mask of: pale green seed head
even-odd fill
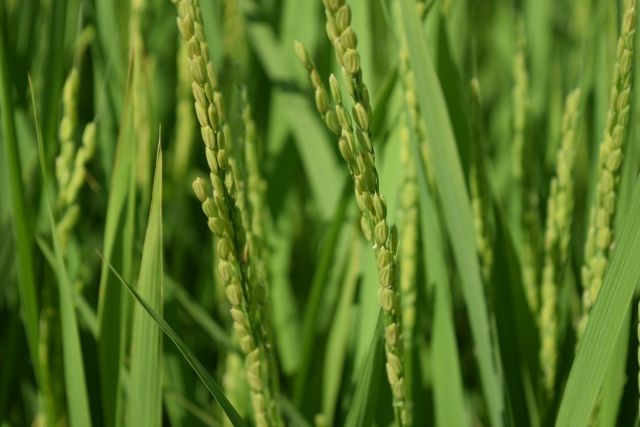
[[[207,197],[207,199],[203,202],[202,207],[203,211],[208,218],[213,218],[217,216],[217,208],[213,200],[212,199]]]
[[[379,247],[385,246],[387,242],[389,235],[389,228],[385,220],[382,220],[376,225],[375,230],[376,243],[377,243]]]
[[[389,383],[392,387],[392,388],[396,386],[400,380],[400,379],[397,372],[393,369],[389,363],[386,364],[386,369]]]
[[[208,193],[206,182],[200,178],[199,177],[193,182],[192,186],[195,194],[198,199],[202,203],[204,203],[207,199],[207,191]]]
[[[356,75],[360,69],[360,58],[359,54],[356,50],[352,49],[347,49],[344,55],[343,60],[344,67],[347,72],[352,76]]]
[[[399,332],[398,329],[397,324],[393,323],[386,328],[385,333],[385,339],[387,344],[393,346],[397,344],[399,336]]]
[[[313,66],[308,53],[304,45],[296,40],[294,42],[294,50],[299,60],[306,70],[310,70]]]
[[[339,31],[343,31],[350,26],[351,20],[351,7],[347,4],[343,4],[345,5],[341,6],[336,15],[336,20],[337,26]]]
[[[340,85],[337,79],[334,74],[331,74],[329,79],[331,92],[333,98],[335,103],[340,105],[342,103],[341,90]]]
[[[395,292],[387,287],[381,289],[379,293],[379,299],[380,305],[384,311],[388,312],[392,310],[395,304]],[[386,269],[390,269],[387,266]]]
[[[240,340],[240,346],[242,351],[246,354],[251,353],[255,348],[255,342],[252,336],[248,335]],[[257,377],[257,381],[259,381],[260,387],[252,387],[252,389],[259,391],[262,389],[261,380]],[[257,384],[255,377],[254,378],[254,386],[257,386],[258,382]],[[239,289],[236,285],[235,287]],[[249,380],[250,375],[248,375]]]

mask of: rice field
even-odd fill
[[[253,426],[257,427],[568,426],[637,426],[639,422],[640,356],[640,109],[635,0],[62,0],[3,0],[0,13],[0,427]]]

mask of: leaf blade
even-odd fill
[[[158,315],[122,277],[108,261],[104,257],[98,250],[98,254],[110,269],[131,294],[142,306],[158,325],[162,330],[174,343],[203,382],[212,395],[220,405],[229,418],[234,427],[248,427],[242,419],[226,397],[220,388],[195,356],[182,341],[169,325]]]
[[[161,375],[162,357],[162,335],[156,324],[142,311],[140,305],[135,305],[134,310],[131,365],[129,392],[131,425],[148,426],[160,426],[162,422],[162,379]],[[162,289],[163,267],[162,244],[162,173],[163,169],[161,144],[159,141],[156,162],[156,167],[149,218],[143,249],[138,288],[140,296],[148,301],[150,306],[161,314],[162,310]]]

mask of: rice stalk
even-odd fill
[[[277,377],[277,372],[267,356],[267,348],[262,331],[263,307],[266,292],[264,284],[256,280],[256,271],[251,262],[251,255],[243,216],[238,205],[238,188],[226,142],[230,132],[222,94],[218,89],[218,80],[209,55],[209,50],[202,24],[202,16],[197,0],[175,0],[178,12],[177,25],[186,44],[189,59],[196,113],[199,121],[213,188],[213,198],[209,197],[206,182],[199,177],[193,184],[194,192],[201,203],[210,229],[219,239],[216,250],[220,259],[217,266],[218,273],[225,284],[225,293],[232,306],[231,313],[234,320],[234,327],[244,354],[256,425],[260,427],[283,425],[270,377]]]
[[[65,203],[66,199],[66,188],[70,181],[73,169],[76,148],[74,140],[77,127],[77,104],[79,80],[79,72],[78,68],[74,66],[68,76],[63,86],[62,107],[62,117],[60,123],[58,135],[60,143],[60,154],[56,157],[55,168],[55,172],[58,189],[58,198],[57,205],[61,213],[61,219],[57,227],[58,236],[62,249],[66,248],[69,236],[68,231],[72,223],[76,222],[78,215],[78,207],[71,208]]]
[[[407,373],[413,372],[413,360],[412,353],[414,346],[414,331],[416,324],[416,312],[417,290],[416,284],[418,260],[417,256],[418,248],[418,197],[417,180],[414,160],[411,155],[409,125],[408,117],[402,131],[402,150],[401,155],[403,171],[403,180],[401,190],[400,211],[398,215],[403,238],[401,242],[398,262],[400,271],[399,278],[402,307],[403,329],[405,352],[405,369]],[[413,408],[411,380],[411,375],[406,375],[405,380],[405,400],[406,408],[405,425],[409,426],[413,424]]]
[[[62,342],[58,292],[54,284],[47,280],[42,290],[42,297],[40,319],[40,328],[38,352],[41,372],[41,381],[43,397],[43,413],[46,426],[58,426],[66,424],[66,408],[64,369],[62,357]]]
[[[567,259],[571,240],[571,228],[574,199],[573,182],[573,173],[576,148],[576,139],[579,111],[580,90],[576,89],[567,96],[565,103],[565,109],[562,121],[561,143],[557,155],[556,171],[550,185],[550,195],[547,202],[547,212],[545,236],[544,267],[542,275],[541,297],[542,301],[539,321],[540,327],[540,362],[544,378],[544,385],[549,399],[553,397],[558,353],[557,334],[558,322],[557,315],[558,291]]]
[[[270,283],[270,278],[268,266],[269,262],[269,252],[265,224],[268,219],[268,206],[266,201],[267,183],[263,177],[261,169],[262,159],[258,142],[255,123],[252,116],[251,107],[248,101],[246,88],[244,86],[241,93],[242,101],[242,117],[244,125],[245,149],[245,160],[247,192],[251,215],[252,251],[255,255],[255,263],[256,267],[266,283]]]
[[[340,152],[347,164],[354,183],[356,199],[362,213],[361,224],[364,235],[373,246],[377,259],[380,286],[378,295],[380,304],[384,312],[386,369],[393,396],[393,405],[396,424],[405,426],[407,419],[404,372],[404,341],[402,333],[402,319],[400,295],[397,290],[398,262],[397,255],[399,239],[397,227],[388,225],[386,220],[387,212],[386,200],[379,190],[379,183],[370,129],[373,114],[368,90],[363,81],[359,54],[357,50],[357,36],[351,27],[351,7],[343,0],[324,0],[327,34],[334,47],[337,61],[341,68],[342,80],[355,104],[350,115],[343,105],[341,87],[336,77],[331,74],[330,81],[331,92],[336,108],[330,106],[327,92],[316,68],[302,44],[295,42],[294,47],[298,58],[309,74],[315,93],[316,107],[326,125],[338,138]]]
[[[244,144],[234,149],[233,144],[228,144],[229,162],[236,172],[236,185],[238,189],[236,203],[240,210],[246,233],[247,246],[251,262],[250,287],[263,286],[265,295],[261,310],[260,334],[265,345],[266,356],[272,366],[276,366],[276,359],[271,328],[270,279],[268,265],[268,250],[264,225],[267,207],[265,198],[266,192],[266,182],[261,177],[260,166],[261,160],[257,150],[256,130],[247,96],[246,89],[242,87],[241,94],[242,121],[244,125]],[[273,395],[279,395],[280,389],[279,379],[273,374],[270,378],[270,385]],[[233,141],[230,132],[230,127],[223,122],[226,133],[226,141]]]
[[[469,181],[471,200],[474,217],[475,236],[482,267],[482,274],[486,285],[490,282],[493,263],[492,233],[491,212],[490,208],[491,204],[488,185],[488,179],[484,164],[484,151],[481,124],[481,100],[479,82],[477,78],[472,78],[470,85],[471,98],[470,109],[470,118],[472,129],[472,142],[471,151],[472,161],[469,174]]]
[[[514,84],[512,96],[513,108],[512,174],[514,182],[514,188],[521,193],[515,195],[521,198],[522,204],[523,255],[522,264],[522,281],[530,311],[534,314],[538,312],[539,301],[537,285],[537,271],[536,218],[531,206],[532,196],[525,184],[527,171],[524,170],[524,157],[526,146],[527,117],[529,110],[529,75],[527,69],[525,52],[527,47],[522,20],[518,24],[517,49],[513,62],[513,74]]]
[[[512,93],[513,111],[513,130],[512,153],[512,175],[516,185],[520,184],[523,177],[523,156],[525,145],[526,120],[529,109],[529,76],[527,68],[525,52],[526,48],[526,42],[522,22],[519,22],[517,40],[517,49],[516,54],[513,60],[513,76],[514,84]]]
[[[406,108],[405,120],[401,132],[401,158],[403,173],[399,218],[401,231],[403,236],[399,260],[400,274],[399,278],[400,284],[404,344],[405,348],[404,360],[405,378],[405,409],[404,424],[410,427],[413,423],[413,409],[411,376],[413,371],[412,350],[414,346],[414,331],[416,323],[416,307],[417,293],[416,282],[417,276],[418,214],[418,195],[416,170],[410,147],[412,133],[416,139],[421,151],[427,172],[427,181],[430,188],[431,194],[435,194],[435,185],[433,171],[430,161],[430,154],[426,137],[426,129],[420,113],[420,107],[417,100],[415,75],[411,67],[405,32],[401,30],[399,58],[399,68]],[[401,28],[402,22],[397,2],[394,3],[398,26]],[[419,6],[417,13],[421,13]]]
[[[62,106],[62,117],[60,123],[58,135],[60,142],[60,153],[56,158],[55,171],[56,169],[56,178],[59,190],[58,201],[58,207],[64,206],[64,189],[67,185],[71,177],[72,170],[75,153],[75,147],[74,138],[77,127],[77,104],[79,80],[79,72],[77,67],[73,67],[66,80],[63,87]]]
[[[418,102],[416,91],[416,79],[415,74],[411,66],[405,32],[400,30],[399,68],[404,92],[404,97],[408,110],[409,120],[412,131],[416,138],[426,170],[427,180],[431,194],[436,194],[435,182],[435,178],[432,165],[431,155],[426,137],[426,128],[420,112],[420,106]],[[422,18],[426,12],[424,2],[416,2],[417,13]],[[402,29],[402,18],[395,2],[398,27]]]
[[[590,212],[590,223],[585,246],[585,261],[581,271],[584,290],[582,304],[583,313],[578,326],[577,337],[578,346],[584,333],[592,307],[596,300],[609,263],[614,244],[613,239],[613,220],[616,209],[617,191],[620,179],[622,162],[627,136],[631,98],[631,89],[634,49],[635,25],[635,0],[625,0],[625,9],[622,22],[621,34],[618,41],[616,61],[614,68],[614,82],[611,91],[604,136],[599,149],[598,174],[595,200]]]

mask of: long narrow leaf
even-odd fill
[[[348,341],[350,330],[344,326],[350,323],[354,314],[353,301],[356,293],[361,265],[361,257],[362,251],[361,246],[360,229],[353,230],[353,225],[351,235],[353,239],[353,243],[350,247],[351,254],[348,259],[349,263],[342,284],[339,299],[328,335],[325,356],[322,383],[322,407],[326,422],[332,424],[334,420],[336,407],[341,383],[343,382],[344,368],[347,352]]]
[[[436,417],[436,424],[446,426],[461,426],[467,424],[459,353],[456,341],[451,298],[442,242],[440,220],[426,181],[426,174],[414,133],[411,132],[411,152],[415,159],[418,181],[422,240],[425,247],[424,254],[425,266],[429,280],[433,287],[434,303],[432,350],[433,354],[432,358],[434,394]],[[446,364],[447,369],[439,369]]]
[[[234,427],[246,427],[246,424],[228,400],[220,388],[195,356],[167,323],[148,304],[120,275],[115,269],[104,257],[99,251],[98,254],[113,273],[148,313],[163,331],[175,344],[215,399],[228,417]]]
[[[345,427],[367,427],[373,425],[373,422],[377,404],[378,393],[383,365],[383,331],[382,312],[380,310],[376,329],[372,339],[368,354],[365,362],[361,370],[355,393],[345,423]]]
[[[153,320],[143,311],[141,306],[135,306],[134,311],[132,346],[132,351],[129,392],[131,426],[160,426],[162,422],[162,379],[161,375],[162,357],[162,337],[161,332]],[[144,243],[138,288],[140,296],[149,302],[150,307],[162,314],[162,281],[163,275],[162,234],[162,173],[163,169],[161,145],[159,141],[156,162],[156,167],[148,225]]]
[[[108,268],[104,266],[101,271],[98,305],[98,358],[100,373],[101,396],[104,422],[106,427],[120,426],[121,420],[121,404],[120,373],[121,361],[124,354],[122,327],[124,319],[123,301],[126,295],[121,292],[121,287],[108,273]],[[123,242],[125,231],[122,226],[129,188],[129,182],[135,182],[134,177],[130,177],[133,145],[131,134],[132,127],[131,120],[130,96],[127,91],[122,114],[108,201],[104,234],[103,253],[118,266],[124,264],[123,251],[116,250],[118,242]],[[129,65],[129,76],[131,73],[131,64]]]

